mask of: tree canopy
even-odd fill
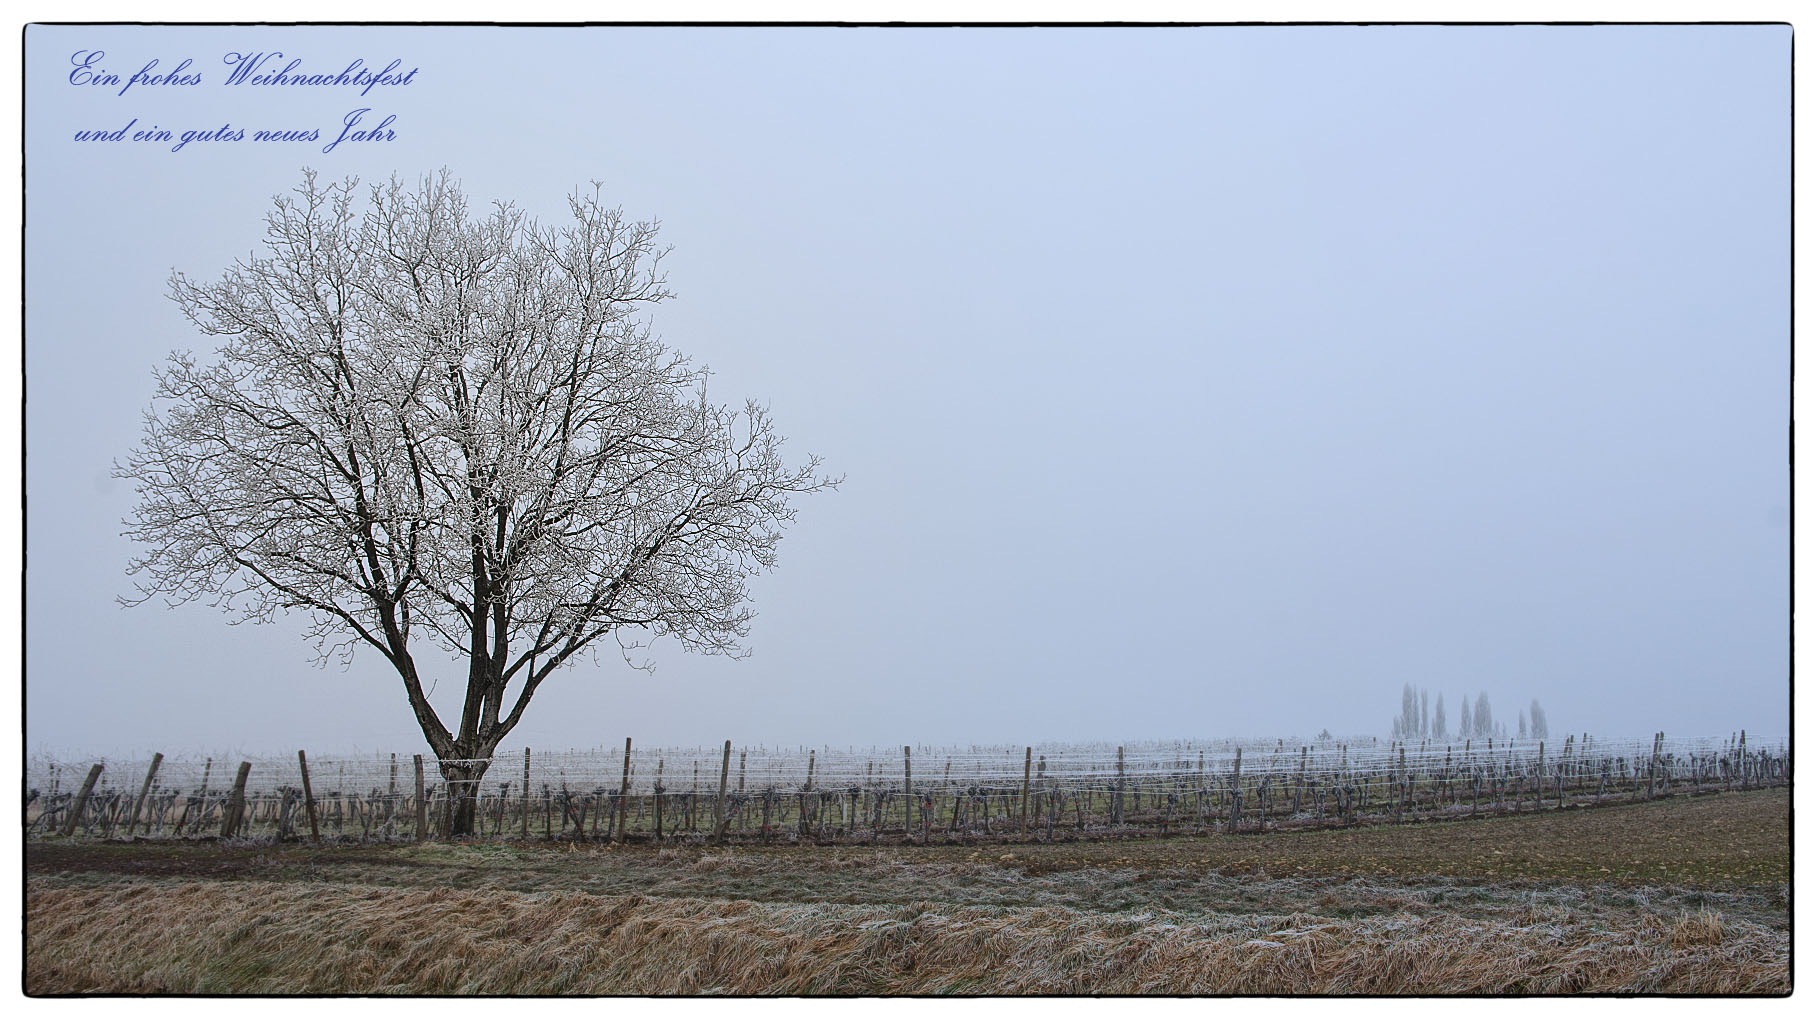
[[[542,224],[507,202],[476,216],[447,171],[414,184],[321,183],[313,172],[268,212],[262,248],[209,281],[173,273],[169,296],[203,335],[225,339],[209,361],[179,351],[159,370],[141,441],[115,473],[136,483],[139,501],[125,528],[145,549],[131,564],[140,600],[209,601],[245,621],[305,613],[323,661],[368,647],[394,665],[429,745],[441,759],[485,759],[518,721],[541,683],[605,636],[670,637],[694,652],[739,655],[751,622],[746,579],[775,565],[782,528],[796,516],[791,497],[836,485],[814,456],[791,466],[766,408],[751,402],[735,410],[707,399],[707,373],[654,337],[645,312],[669,297],[655,222],[630,220],[593,192],[572,194],[562,223]],[[466,660],[470,674],[459,719],[441,720],[425,696],[415,657],[423,640]]]

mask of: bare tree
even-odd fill
[[[321,184],[311,172],[267,214],[263,248],[207,283],[174,272],[169,295],[203,335],[226,338],[211,363],[179,351],[159,372],[141,443],[114,472],[136,482],[139,501],[125,532],[148,547],[131,565],[139,595],[127,602],[207,600],[241,620],[265,622],[292,611],[307,615],[320,661],[348,660],[357,646],[375,648],[394,668],[450,789],[466,791],[450,830],[471,832],[473,799],[486,762],[550,675],[610,635],[624,651],[664,635],[699,653],[739,655],[753,615],[745,597],[748,576],[774,566],[782,527],[795,517],[790,497],[836,485],[814,457],[790,467],[766,409],[753,403],[736,412],[706,399],[706,372],[654,339],[643,313],[668,296],[655,222],[633,222],[592,195],[576,193],[560,226],[542,225],[506,202],[475,216],[447,171],[416,184]],[[423,640],[466,660],[468,679],[459,718],[444,724],[426,697],[416,658]]]

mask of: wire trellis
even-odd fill
[[[27,761],[27,837],[413,840],[427,837],[676,840],[850,840],[1000,837],[1059,838],[1111,831],[1244,831],[1510,811],[1789,783],[1791,762],[1787,741],[1750,739],[1742,732],[1725,737],[1612,739],[1581,734],[1558,740],[1377,741],[1197,740],[985,746],[636,747],[557,752],[527,750],[482,761],[421,759],[392,753],[306,757],[301,756],[70,760],[39,754]]]

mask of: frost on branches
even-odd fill
[[[115,473],[135,481],[140,501],[125,527],[147,550],[131,563],[140,602],[208,600],[240,620],[267,621],[290,610],[306,612],[323,662],[370,645],[394,666],[446,780],[468,794],[451,831],[466,832],[483,766],[549,675],[604,636],[670,636],[692,651],[737,655],[750,626],[746,579],[773,566],[793,496],[834,486],[816,457],[791,467],[767,411],[753,402],[737,412],[707,400],[706,373],[653,338],[643,313],[668,297],[654,222],[631,222],[592,195],[575,195],[560,226],[541,225],[506,203],[475,217],[447,172],[416,185],[320,184],[312,172],[267,215],[263,250],[207,282],[174,273],[169,294],[202,334],[225,339],[212,361],[177,352],[160,371],[142,442]],[[469,676],[460,718],[445,723],[429,704],[412,654],[424,639],[468,660]]]

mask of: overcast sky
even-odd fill
[[[209,606],[122,608],[132,490],[109,473],[136,441],[154,366],[174,349],[210,350],[164,295],[172,268],[208,279],[257,243],[271,196],[298,183],[302,166],[369,179],[451,168],[477,206],[498,197],[551,217],[590,179],[634,217],[661,219],[675,299],[654,320],[665,340],[713,369],[719,398],[767,400],[796,454],[820,453],[845,486],[804,500],[776,572],[759,580],[751,658],[728,662],[657,644],[653,676],[631,671],[610,650],[549,680],[506,745],[580,749],[620,741],[850,744],[1386,733],[1404,682],[1457,698],[1486,691],[1503,720],[1537,696],[1557,733],[1783,734],[1788,726],[1790,30],[1786,27],[1350,28],[1088,30],[75,28],[27,31],[27,748],[62,751],[413,750],[423,745],[395,674],[376,654],[317,670],[295,624],[232,627]],[[331,127],[360,106],[396,118],[394,142],[349,144],[75,142],[81,129]],[[226,52],[280,51],[319,72],[400,59],[413,80],[371,92],[222,85]],[[72,86],[71,54],[99,49],[111,73],[190,60],[201,86]],[[464,668],[433,663],[444,719],[456,710]]]

